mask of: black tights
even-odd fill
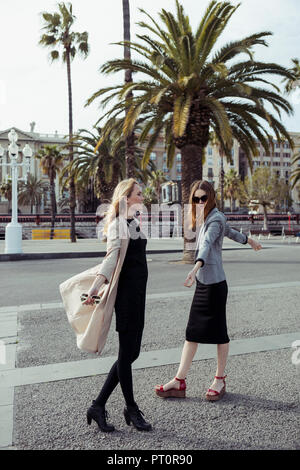
[[[97,405],[105,406],[107,400],[119,382],[121,386],[122,392],[127,406],[134,406],[135,404],[133,393],[132,372],[131,364],[138,358],[140,350],[143,328],[135,331],[119,331],[119,352],[117,361],[113,364],[100,393],[95,401]]]

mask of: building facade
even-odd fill
[[[32,123],[30,132],[24,131],[17,128],[14,128],[18,136],[17,144],[20,150],[17,162],[20,163],[24,163],[24,158],[22,152],[22,150],[27,143],[30,146],[33,152],[30,165],[30,173],[37,178],[43,181],[48,181],[48,177],[42,173],[39,160],[33,157],[44,145],[53,145],[64,146],[67,141],[66,137],[57,133],[53,134],[43,134],[34,132],[34,123]],[[0,182],[6,182],[11,176],[11,169],[5,164],[9,163],[8,148],[9,144],[8,135],[11,129],[0,131],[0,143],[5,151],[2,160],[3,164],[0,168]],[[45,192],[41,205],[40,210],[41,214],[50,204],[50,192],[49,190]],[[6,198],[0,195],[0,213],[7,213],[9,204]],[[25,176],[26,167],[18,166],[18,174],[19,180],[22,180]],[[23,214],[30,213],[30,206],[19,206],[19,209]],[[55,187],[57,201],[60,196],[60,191],[58,182],[58,178],[56,178]],[[62,149],[62,153],[66,153],[66,160],[67,158],[67,150]]]
[[[300,161],[292,165],[293,156],[300,153],[300,133],[292,132],[290,134],[295,144],[295,148],[293,152],[288,143],[279,144],[274,140],[274,151],[270,150],[268,155],[261,144],[257,141],[258,156],[253,157],[253,169],[264,166],[269,168],[288,183],[292,171],[300,166]],[[151,161],[156,165],[157,169],[162,170],[167,181],[162,187],[161,201],[166,204],[181,202],[181,181],[182,167],[180,149],[176,151],[172,168],[167,168],[167,156],[162,135],[158,140],[150,156]],[[15,128],[18,135],[18,145],[20,149],[18,163],[22,162],[23,156],[21,150],[28,143],[32,149],[32,153],[30,173],[39,179],[47,181],[47,176],[43,174],[39,161],[33,157],[44,145],[53,145],[64,146],[67,142],[67,136],[56,134],[43,134],[34,132],[34,123],[32,123],[30,132],[25,131]],[[215,189],[219,188],[220,181],[221,158],[218,146],[209,144],[206,149],[205,158],[203,165],[202,177],[212,183]],[[249,164],[245,155],[235,139],[232,151],[232,161],[228,163],[226,157],[222,160],[225,174],[233,168],[243,181],[245,177],[251,175]],[[9,129],[0,132],[0,143],[6,151],[2,160],[5,165],[9,159],[7,149],[9,144],[8,137]],[[298,187],[292,190],[293,208],[296,212],[300,212],[300,197]],[[4,165],[0,169],[0,182],[6,181],[10,176],[10,169]],[[41,214],[50,206],[50,195],[48,190],[40,208]],[[8,201],[0,195],[0,213],[8,213]],[[58,201],[61,196],[57,176],[56,181],[56,197]],[[25,178],[25,169],[18,167],[19,178]],[[30,208],[20,206],[20,211],[25,214],[30,212]],[[225,199],[225,209],[230,207],[230,201]],[[66,154],[66,164],[68,159],[67,150],[62,149]],[[240,207],[237,201],[236,208]]]

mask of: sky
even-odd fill
[[[51,63],[48,56],[49,50],[38,45],[43,24],[41,11],[54,12],[57,8],[57,2],[50,0],[1,0],[1,20],[0,35],[1,55],[0,96],[0,130],[16,127],[24,131],[30,131],[30,123],[34,120],[36,132],[53,134],[57,131],[61,135],[68,132],[68,103],[66,66],[60,62]],[[98,101],[85,108],[85,102],[96,90],[123,80],[123,74],[110,77],[99,74],[99,67],[108,60],[123,56],[123,47],[111,44],[123,39],[122,0],[73,0],[73,13],[77,18],[74,24],[74,30],[79,32],[88,31],[89,35],[90,53],[87,59],[76,58],[72,63],[73,107],[74,131],[83,128],[90,130],[102,114]],[[241,3],[216,45],[216,50],[226,43],[261,31],[271,31],[274,35],[267,38],[269,47],[258,46],[254,49],[255,59],[270,62],[276,62],[287,67],[291,67],[291,59],[296,57],[300,59],[300,31],[299,24],[300,0],[244,0],[240,2],[232,0],[233,5]],[[157,13],[163,8],[175,13],[175,0],[130,0],[131,26],[131,39],[135,40],[141,29],[136,23],[146,18],[138,9],[143,8],[158,20]],[[209,2],[208,0],[181,0],[193,28],[196,28]],[[291,118],[282,114],[282,122],[290,132],[300,132],[300,90],[292,94],[289,99],[294,107],[294,114]],[[240,59],[245,61],[248,56],[240,55]]]

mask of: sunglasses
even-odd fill
[[[92,298],[93,299],[95,304],[101,303],[100,302],[101,299],[100,296],[93,295]],[[88,297],[88,294],[82,294],[80,298],[82,303],[86,301]]]
[[[204,196],[198,197],[194,196],[192,199],[193,203],[199,203],[200,201],[205,202],[208,200],[208,196],[206,195],[202,195]]]

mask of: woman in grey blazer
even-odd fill
[[[197,349],[199,343],[217,344],[217,369],[213,383],[206,393],[206,399],[212,401],[218,400],[224,395],[226,386],[224,373],[229,349],[229,340],[226,321],[226,305],[228,289],[225,274],[222,263],[222,247],[224,235],[241,244],[248,244],[256,251],[261,249],[261,245],[246,235],[230,228],[223,213],[217,209],[215,192],[211,184],[206,181],[196,181],[192,186],[189,203],[191,208],[191,227],[199,232],[196,249],[195,265],[188,275],[184,284],[187,287],[191,287],[196,280],[196,288],[190,311],[186,332],[186,340],[183,348],[180,365],[175,378],[164,385],[157,385],[155,389],[157,395],[164,398],[171,397],[185,397],[186,386],[185,379]],[[200,218],[195,215],[200,213]]]

